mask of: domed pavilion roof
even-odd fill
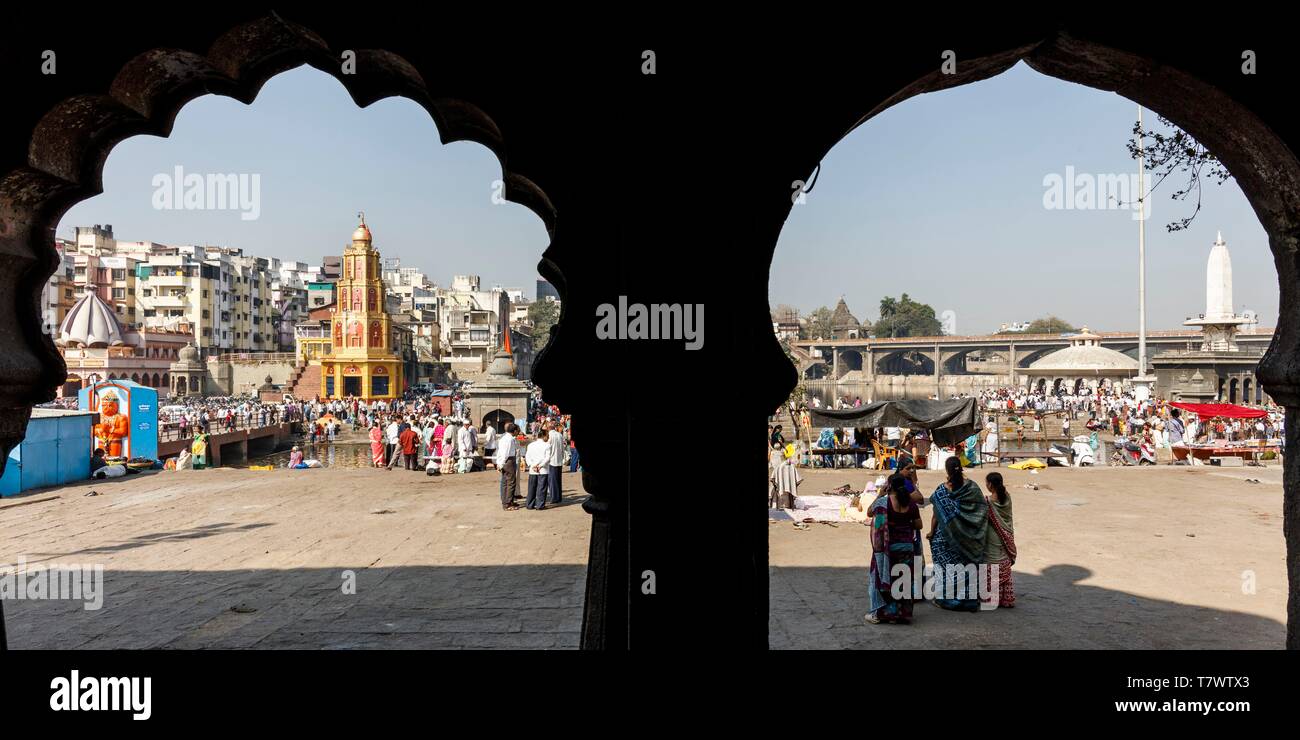
[[[1032,373],[1053,373],[1065,375],[1102,375],[1125,376],[1136,375],[1138,371],[1138,361],[1118,351],[1100,346],[1100,336],[1089,332],[1085,326],[1080,333],[1071,337],[1071,346],[1053,352],[1030,364],[1027,369]]]
[[[69,310],[59,329],[59,335],[56,341],[60,346],[102,348],[112,346],[119,346],[124,344],[122,329],[114,310],[93,291],[88,291]]]

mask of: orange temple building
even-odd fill
[[[360,223],[342,257],[341,274],[335,288],[335,300],[331,322],[331,352],[321,357],[321,398],[391,399],[404,393],[403,360],[392,345],[393,331],[390,317],[385,309],[385,289],[382,280],[380,254],[373,249],[372,236],[361,213]]]

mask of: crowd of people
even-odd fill
[[[306,409],[303,404],[294,401],[276,402],[264,402],[250,396],[241,397],[237,396],[187,396],[159,409],[160,432],[165,436],[175,435],[181,438],[191,438],[198,434],[222,433],[242,429],[260,427],[283,422],[299,421],[306,418]]]
[[[570,432],[571,419],[555,407],[541,403],[539,391],[530,407],[530,419],[523,428],[513,421],[502,423],[500,430],[489,418],[479,427],[471,422],[472,412],[469,398],[460,393],[434,398],[431,393],[412,391],[400,399],[366,402],[356,399],[306,402],[304,417],[310,427],[307,433],[312,441],[336,441],[345,423],[369,440],[372,467],[423,471],[429,475],[465,474],[493,469],[499,472],[500,503],[505,511],[524,509],[540,510],[562,503],[562,469],[567,465],[575,474],[579,469],[579,457]],[[526,493],[521,497],[521,466],[527,476]]]
[[[985,388],[972,396],[959,395],[954,398],[975,397],[981,410],[987,413],[979,429],[961,444],[929,454],[932,449],[927,431],[896,428],[825,427],[815,431],[812,426],[812,411],[824,407],[816,395],[780,416],[791,421],[794,428],[788,430],[774,419],[769,441],[790,447],[798,465],[836,467],[844,465],[877,467],[881,450],[907,450],[914,458],[926,460],[930,469],[942,470],[942,459],[951,453],[970,466],[993,460],[999,453],[1003,434],[1013,434],[1019,447],[1029,432],[1069,442],[1076,439],[1088,445],[1097,464],[1106,463],[1105,436],[1142,450],[1143,458],[1154,462],[1159,452],[1181,444],[1234,443],[1252,440],[1273,441],[1281,447],[1284,436],[1284,414],[1274,405],[1263,406],[1265,415],[1259,418],[1202,418],[1184,412],[1159,398],[1140,399],[1130,388],[1106,385],[1055,394],[1018,387]],[[837,397],[828,407],[838,409],[861,407],[862,398]],[[842,454],[819,453],[833,448]]]
[[[975,394],[981,418],[977,430],[959,444],[945,448],[932,444],[927,429],[827,427],[814,434],[811,413],[824,405],[815,395],[782,411],[769,422],[769,508],[794,510],[802,477],[798,467],[833,463],[837,457],[859,466],[884,469],[883,486],[871,480],[862,491],[836,491],[859,497],[871,530],[870,609],[865,618],[870,624],[911,623],[915,601],[934,593],[933,602],[941,608],[962,611],[1015,606],[1012,566],[1017,558],[1011,497],[999,472],[988,472],[983,487],[967,476],[966,469],[1001,455],[998,437],[1001,418],[1023,439],[1030,426],[1046,440],[1048,419],[1059,426],[1060,438],[1082,441],[1096,451],[1102,435],[1140,440],[1144,449],[1223,441],[1270,440],[1280,445],[1284,434],[1284,416],[1276,406],[1267,405],[1259,418],[1198,417],[1157,398],[1148,398],[1123,387],[1081,388],[1079,392],[1054,394],[1023,388],[987,388]],[[922,536],[929,541],[932,583],[922,593],[912,588],[896,588],[896,574],[925,568]],[[917,474],[918,459],[928,468],[943,470],[945,479],[928,499],[920,492]],[[840,409],[862,407],[862,398],[837,397],[827,407]],[[830,449],[849,454],[815,455],[813,451]],[[928,527],[921,509],[931,508]],[[888,460],[876,459],[887,450]]]
[[[371,465],[376,468],[422,471],[429,475],[463,474],[494,469],[500,473],[500,499],[503,509],[513,511],[522,508],[540,510],[563,503],[562,471],[566,465],[572,474],[580,470],[579,454],[571,436],[571,418],[543,401],[539,389],[529,398],[527,422],[501,422],[500,429],[488,418],[480,427],[473,424],[470,398],[461,391],[437,395],[427,390],[409,390],[401,398],[367,401],[358,398],[261,401],[253,397],[187,397],[165,407],[159,414],[162,432],[193,441],[179,465],[197,470],[207,466],[210,435],[290,421],[302,422],[304,443],[339,443],[346,431],[368,440]],[[304,459],[303,448],[295,444],[287,460],[290,468],[312,467],[320,463]]]

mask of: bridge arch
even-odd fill
[[[933,375],[936,368],[932,354],[913,349],[905,349],[886,353],[877,357],[875,365],[875,374],[880,375]]]

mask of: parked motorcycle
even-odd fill
[[[1149,464],[1153,465],[1157,464],[1154,445],[1143,440],[1139,442],[1133,441],[1127,437],[1116,437],[1114,443],[1114,451],[1111,459],[1114,466],[1125,466]]]

